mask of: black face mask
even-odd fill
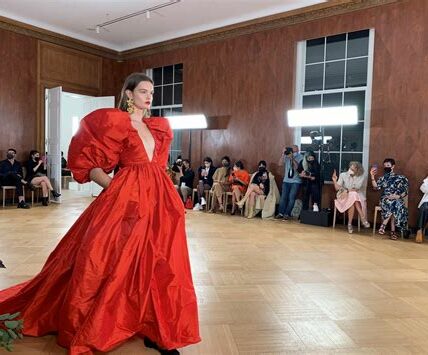
[[[224,163],[223,162],[223,167],[224,167],[228,168],[230,165],[230,163],[226,163],[228,162]]]
[[[14,158],[14,154],[10,153],[7,153],[7,159],[13,159]]]
[[[385,167],[384,170],[385,174],[388,174],[392,172],[392,168],[390,167]]]
[[[258,171],[262,173],[266,172],[266,168],[264,166],[260,166],[258,169]]]
[[[35,157],[34,159],[37,163],[40,159],[40,157]]]

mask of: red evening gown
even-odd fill
[[[57,332],[59,345],[70,349],[69,354],[92,354],[94,350],[108,351],[136,335],[149,338],[165,349],[179,348],[200,341],[196,298],[191,273],[186,239],[184,209],[182,202],[165,170],[172,133],[168,121],[164,118],[147,118],[143,119],[155,139],[154,155],[150,161],[137,130],[133,128],[128,114],[117,109],[101,109],[90,114],[83,119],[79,130],[72,140],[69,150],[69,165],[75,179],[80,183],[89,182],[89,171],[98,166],[108,173],[119,164],[120,168],[107,189],[87,208],[50,255],[41,272],[31,280],[0,292],[0,314],[20,311],[24,320],[24,335],[36,336]]]

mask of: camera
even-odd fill
[[[293,154],[293,148],[291,147],[286,147],[286,150],[284,152],[285,155],[288,155]]]

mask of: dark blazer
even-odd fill
[[[201,172],[206,168],[204,166],[200,166],[198,170],[198,179],[203,181],[204,184],[208,184],[209,186],[213,186],[213,176],[217,168],[213,166],[210,167],[208,174],[208,176],[204,177],[201,176]]]

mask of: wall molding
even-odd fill
[[[118,61],[123,61],[160,53],[233,38],[258,32],[265,31],[320,19],[379,6],[391,4],[399,2],[404,0],[330,0],[328,2],[274,15],[256,19],[244,22],[173,39],[121,52],[86,42],[7,18],[0,16],[0,29],[11,31],[32,37],[50,43],[59,45],[91,54]]]

